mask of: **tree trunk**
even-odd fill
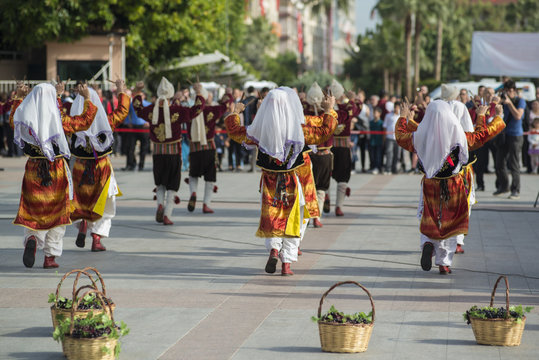
[[[411,13],[407,13],[405,21],[405,94],[410,100],[411,96],[411,60],[412,56],[411,45]]]
[[[437,29],[437,40],[436,53],[435,74],[435,80],[440,81],[441,79],[441,74],[442,56],[443,34],[443,22],[441,17],[438,18]]]
[[[391,73],[389,76],[389,86],[388,91],[390,96],[395,93],[395,79],[394,74]]]
[[[396,94],[398,94],[402,96],[402,73],[403,72],[399,71],[396,76]]]
[[[327,10],[327,46],[327,55],[326,53],[327,59],[327,70],[329,74],[333,74],[332,69],[332,59],[333,27],[333,4],[331,1],[326,10]]]
[[[389,90],[389,70],[386,68],[384,68],[383,73],[384,86],[384,90],[387,91]]]
[[[420,79],[420,49],[421,29],[422,27],[421,20],[418,14],[416,12],[415,21],[414,47],[415,54],[414,59],[414,75],[413,88],[415,89],[418,87]]]

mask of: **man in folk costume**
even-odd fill
[[[308,153],[309,159],[312,164],[312,170],[316,191],[318,207],[318,216],[313,218],[313,224],[315,228],[319,228],[323,226],[320,220],[325,198],[330,185],[333,162],[333,156],[330,150],[332,145],[333,138],[331,137],[326,141],[318,145],[314,151]],[[306,100],[302,105],[305,116],[316,116],[323,113],[321,105],[324,99],[324,95],[322,89],[315,81],[311,86],[306,95]]]
[[[210,208],[211,198],[215,188],[216,176],[216,148],[214,140],[216,123],[227,111],[230,106],[233,102],[233,98],[225,93],[219,105],[211,106],[205,106],[203,111],[187,124],[187,129],[190,149],[189,156],[189,178],[190,198],[188,204],[188,211],[193,212],[196,205],[198,178],[204,175],[205,186],[203,204],[203,213],[213,213],[214,211]],[[203,88],[201,95],[205,100],[208,100],[208,92]]]
[[[14,224],[24,226],[24,247],[23,262],[26,267],[33,267],[35,260],[36,248],[43,249],[45,254],[43,268],[58,268],[55,257],[61,256],[65,226],[71,224],[70,215],[70,201],[73,197],[72,179],[67,160],[71,155],[65,135],[89,129],[98,109],[91,103],[89,89],[84,85],[80,85],[79,92],[85,98],[82,114],[78,116],[69,116],[60,112],[61,105],[60,94],[64,84],[59,84],[57,89],[50,84],[43,83],[38,85],[22,100],[27,91],[23,85],[18,85],[18,99],[14,100],[10,116],[10,124],[14,129],[16,144],[20,146],[28,157],[24,174],[19,209]]]
[[[305,220],[311,216],[307,208],[302,185],[297,171],[304,163],[303,152],[308,151],[308,145],[317,145],[327,140],[334,131],[337,124],[336,116],[332,109],[335,99],[331,97],[321,102],[325,113],[315,119],[305,119],[301,103],[295,91],[285,86],[270,91],[261,104],[252,124],[247,127],[241,126],[239,114],[244,110],[244,104],[235,104],[233,113],[224,120],[229,137],[246,146],[258,146],[257,164],[262,170],[261,189],[261,217],[256,235],[265,239],[266,247],[271,252],[264,271],[274,274],[279,257],[282,262],[281,276],[294,275],[290,268],[290,263],[297,260],[299,242],[307,224]]]
[[[150,136],[153,146],[153,171],[156,188],[156,198],[157,202],[156,221],[165,225],[173,225],[171,218],[174,203],[179,204],[177,193],[180,185],[182,156],[181,151],[181,142],[182,138],[181,127],[183,123],[189,123],[192,119],[201,114],[205,104],[205,99],[201,96],[202,86],[198,83],[193,86],[197,95],[194,107],[187,107],[171,103],[174,93],[174,87],[167,79],[163,77],[157,90],[158,99],[155,104],[143,106],[140,93],[144,86],[142,82],[137,82],[133,104],[134,108],[138,116],[150,122]]]
[[[405,149],[418,154],[420,170],[425,174],[422,180],[418,216],[420,220],[421,244],[422,251],[421,264],[423,270],[428,271],[432,268],[432,256],[435,255],[435,264],[439,266],[439,274],[446,275],[451,273],[452,258],[456,250],[458,235],[467,234],[469,221],[469,197],[471,189],[468,162],[468,151],[475,150],[502,131],[505,125],[500,116],[502,109],[497,107],[497,117],[487,125],[485,119],[486,106],[482,106],[478,111],[478,120],[474,132],[465,132],[448,103],[441,99],[428,104],[424,117],[419,125],[412,120],[414,115],[409,104],[405,103],[400,117],[395,127],[396,139],[398,144]]]
[[[337,130],[334,135],[333,145],[331,151],[333,154],[333,164],[332,177],[337,183],[336,201],[335,212],[336,216],[344,216],[342,209],[345,196],[350,196],[350,190],[348,183],[350,179],[352,168],[351,140],[352,118],[357,117],[361,110],[362,104],[360,100],[356,99],[356,95],[351,92],[347,92],[348,102],[346,99],[343,86],[339,82],[334,79],[329,89],[331,93],[337,100],[337,104],[339,125],[343,125],[342,130]]]
[[[130,98],[126,93],[126,88],[123,80],[117,80],[116,85],[118,92],[118,105],[112,114],[107,115],[96,91],[90,88],[90,100],[98,108],[96,116],[89,130],[75,133],[72,137],[71,151],[75,158],[73,169],[74,197],[73,205],[75,209],[71,215],[71,221],[81,220],[78,225],[79,231],[75,244],[82,249],[85,245],[86,232],[89,227],[92,238],[92,244],[91,251],[95,252],[107,250],[101,243],[101,238],[109,236],[112,218],[116,215],[116,196],[121,196],[114,174],[109,155],[112,151],[114,129],[122,123],[129,113],[130,105]],[[71,116],[75,116],[83,112],[83,97],[79,94],[75,99],[70,110]]]
[[[468,110],[465,104],[457,100],[456,99],[458,92],[458,88],[452,87],[456,90],[454,99],[449,98],[448,101],[452,111],[459,121],[461,126],[465,132],[470,133],[474,132],[474,126]],[[476,202],[475,191],[475,183],[473,165],[476,161],[474,152],[470,152],[470,161],[466,166],[467,168],[466,173],[468,177],[466,180],[469,187],[468,195],[469,211],[470,216],[472,207]],[[456,236],[457,244],[455,254],[463,254],[464,252],[463,245],[464,247],[464,234],[460,234]],[[441,99],[445,100],[443,94]]]

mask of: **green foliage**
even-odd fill
[[[322,89],[325,87],[329,86],[334,78],[335,77],[326,72],[309,71],[302,74],[292,85],[301,90],[308,91],[311,85],[316,81]]]
[[[264,69],[261,73],[262,78],[273,81],[279,85],[292,85],[297,78],[298,68],[297,58],[295,52],[288,52],[281,54],[274,58],[269,56],[265,56],[265,65]]]
[[[464,320],[470,325],[470,318],[487,319],[501,319],[510,318],[514,319],[517,323],[521,322],[524,316],[524,312],[529,313],[534,307],[529,307],[523,308],[522,305],[514,306],[509,306],[509,314],[506,308],[502,307],[499,308],[489,307],[488,306],[480,308],[475,305],[463,314]]]
[[[88,315],[85,319],[79,318],[75,318],[74,323],[73,338],[93,338],[106,337],[110,339],[119,339],[124,336],[128,335],[129,331],[126,324],[122,321],[119,325],[112,321],[106,314],[102,313],[95,315],[90,311]],[[71,323],[71,318],[67,318],[60,320],[53,333],[53,339],[59,342],[64,340],[66,336],[70,336],[69,334]],[[114,350],[115,357],[118,357],[121,349],[119,340]],[[103,347],[103,352],[110,353],[110,349]]]
[[[326,314],[323,315],[319,318],[315,316],[311,317],[312,321],[317,322],[341,323],[343,324],[347,323],[354,324],[368,324],[372,323],[372,311],[367,314],[360,312],[349,315],[339,311],[332,305]]]
[[[101,309],[102,307],[101,302],[97,298],[95,293],[91,293],[85,295],[79,303],[78,309]],[[55,293],[50,293],[48,299],[48,303],[55,303],[58,305],[55,307],[62,309],[71,309],[73,305],[73,301],[64,297],[59,296],[57,302]],[[103,298],[107,303],[111,304],[113,303],[111,299]],[[75,303],[77,300],[75,298]]]

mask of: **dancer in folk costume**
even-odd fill
[[[129,113],[130,103],[130,98],[126,93],[126,88],[123,80],[116,80],[116,86],[118,93],[118,105],[112,114],[107,115],[97,92],[90,88],[90,100],[98,108],[97,113],[92,125],[88,130],[75,133],[72,137],[71,151],[76,160],[73,166],[74,199],[73,204],[75,209],[71,215],[71,221],[81,220],[78,225],[79,231],[75,244],[82,249],[85,245],[85,240],[88,227],[92,237],[92,244],[91,251],[95,252],[107,250],[101,243],[101,237],[109,237],[111,222],[116,212],[116,196],[121,196],[109,156],[112,152],[113,138],[113,130],[122,123]],[[70,107],[70,115],[74,117],[83,111],[83,98],[79,93]]]
[[[275,273],[279,256],[282,262],[282,276],[293,275],[289,264],[297,260],[298,248],[302,234],[306,228],[306,219],[312,217],[307,208],[299,172],[305,160],[303,153],[309,149],[307,145],[315,145],[326,141],[333,133],[337,124],[335,113],[331,110],[335,101],[333,97],[327,98],[322,104],[325,113],[316,119],[305,119],[299,98],[293,89],[282,87],[270,91],[261,104],[252,124],[247,127],[241,126],[239,114],[244,110],[244,104],[236,104],[232,114],[224,120],[229,136],[236,141],[248,146],[258,146],[257,166],[262,169],[261,190],[261,216],[257,236],[264,238],[270,255],[265,268],[267,273]]]
[[[59,97],[64,84],[59,84],[57,89],[50,84],[39,84],[25,97],[28,89],[20,83],[17,92],[18,98],[13,103],[10,116],[10,124],[14,129],[14,140],[23,150],[28,157],[24,174],[19,209],[14,224],[24,226],[24,247],[23,262],[26,267],[33,267],[35,260],[36,248],[43,249],[45,254],[43,268],[58,268],[55,258],[61,256],[66,225],[70,224],[71,202],[73,195],[72,179],[67,160],[71,155],[65,135],[89,129],[98,109],[90,102],[90,92],[84,84],[79,87],[79,93],[85,98],[82,114],[78,116],[71,116],[60,113],[61,101]]]
[[[351,143],[352,118],[357,117],[361,111],[362,103],[353,92],[347,92],[346,97],[343,86],[334,79],[329,89],[331,93],[337,100],[337,109],[339,125],[343,125],[342,129],[335,132],[333,143],[331,150],[333,154],[333,164],[332,177],[337,183],[335,212],[336,216],[344,216],[342,209],[345,196],[350,196],[350,190],[348,183],[350,179],[353,163],[352,164]]]
[[[505,125],[500,116],[503,110],[500,106],[496,108],[497,117],[487,125],[485,119],[486,105],[478,109],[478,120],[474,132],[465,132],[448,103],[441,99],[428,104],[424,117],[419,125],[412,120],[414,115],[410,105],[406,102],[395,128],[397,143],[405,149],[418,154],[420,168],[424,175],[421,184],[420,202],[418,210],[418,216],[420,220],[421,244],[422,251],[421,264],[423,270],[428,271],[432,268],[432,256],[435,255],[435,264],[439,266],[439,273],[445,275],[451,273],[452,258],[456,250],[458,235],[467,234],[469,221],[469,198],[471,191],[471,169],[467,166],[469,157],[468,151],[475,150],[502,131]]]
[[[318,216],[313,216],[313,224],[315,228],[319,228],[323,226],[320,220],[325,198],[330,185],[333,162],[333,156],[330,150],[333,142],[333,137],[330,138],[316,147],[316,151],[308,152],[309,159],[312,164],[312,170],[316,191],[318,210]],[[305,117],[316,116],[324,112],[321,106],[324,99],[324,93],[316,81],[311,86],[306,95],[306,100],[302,104]]]
[[[227,112],[230,106],[234,101],[233,97],[228,94],[224,94],[219,105],[212,106],[206,105],[203,111],[196,116],[192,121],[187,124],[187,129],[190,149],[189,156],[189,181],[190,197],[187,208],[190,212],[194,211],[196,205],[197,195],[198,178],[204,176],[205,183],[203,205],[203,213],[213,213],[214,211],[210,208],[211,200],[214,190],[216,191],[216,172],[217,168],[216,159],[216,148],[214,139],[216,122]],[[207,102],[209,93],[204,89],[202,89],[201,95]]]
[[[156,198],[157,202],[156,221],[165,225],[173,225],[171,218],[174,203],[179,204],[177,193],[180,185],[182,156],[181,149],[181,142],[182,138],[181,127],[183,123],[188,123],[203,111],[206,102],[201,95],[202,87],[199,83],[193,85],[197,96],[193,108],[171,103],[174,93],[174,87],[167,79],[163,77],[157,90],[157,103],[143,107],[141,93],[145,83],[137,82],[133,106],[138,116],[144,119],[150,123],[150,136],[153,146],[153,171],[156,188]]]

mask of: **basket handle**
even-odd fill
[[[349,284],[353,284],[361,288],[368,296],[371,304],[372,310],[372,322],[374,325],[375,317],[375,306],[373,300],[373,299],[370,293],[364,286],[357,282],[353,281],[346,281],[342,282],[339,282],[335,284],[326,291],[321,297],[318,309],[318,318],[320,318],[321,317],[322,307],[324,300],[329,293],[335,288],[342,285]]]
[[[57,307],[58,300],[60,293],[60,291],[62,284],[66,278],[70,275],[74,273],[77,273],[77,280],[81,273],[85,275],[89,278],[92,283],[92,286],[96,289],[97,289],[97,285],[90,274],[84,270],[76,269],[70,271],[65,274],[64,275],[60,281],[57,286],[56,293],[55,303],[55,307]]]
[[[72,335],[74,327],[75,313],[76,308],[78,308],[78,306],[82,298],[89,294],[94,293],[96,294],[96,298],[100,301],[102,305],[105,312],[108,306],[108,314],[113,322],[114,322],[113,313],[110,305],[108,304],[103,300],[104,294],[98,290],[92,289],[90,289],[90,290],[86,292],[80,297],[75,301],[77,302],[73,304],[71,311],[71,321],[70,325],[69,334]]]
[[[499,276],[495,284],[491,295],[490,306],[491,307],[493,307],[494,300],[497,287],[499,283],[502,278],[505,280],[506,289],[505,294],[506,292],[506,304],[507,310],[505,318],[509,318],[509,289],[508,280],[506,276],[504,275],[500,275],[502,276]]]
[[[77,286],[81,273],[83,273],[87,274],[88,271],[92,271],[95,273],[99,280],[101,284],[101,291],[106,298],[106,289],[104,281],[100,273],[96,268],[92,267],[86,267],[81,270],[80,269],[77,275],[73,284],[73,301],[75,298],[75,296],[77,292]],[[95,289],[98,289],[96,284],[93,280],[92,282],[93,284]],[[88,276],[91,278],[89,274]]]

